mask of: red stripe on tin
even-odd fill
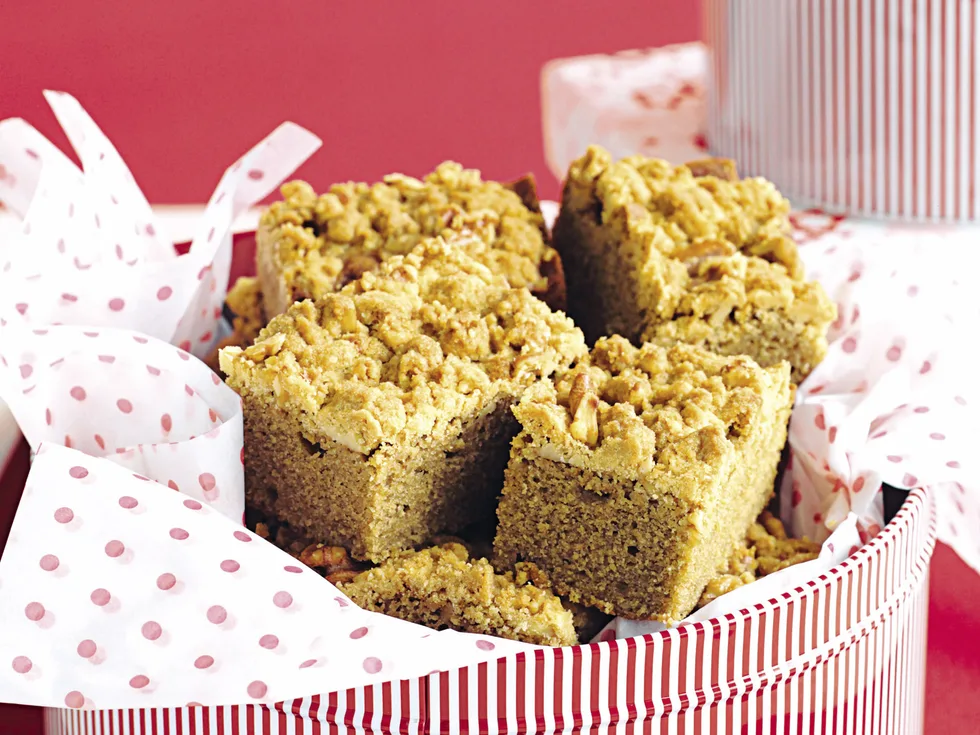
[[[506,664],[504,659],[499,659],[496,663],[496,673],[497,695],[496,701],[494,704],[494,715],[501,730],[506,730],[506,707],[508,691],[508,680],[506,670]]]
[[[553,652],[554,658],[554,686],[553,696],[555,715],[555,730],[560,731],[564,730],[565,724],[564,709],[563,711],[564,692],[563,688],[567,685],[564,679],[564,661],[566,655],[564,649],[558,649]]]
[[[480,732],[486,732],[488,728],[488,669],[489,665],[486,663],[480,663],[477,668],[477,697],[479,724]]]

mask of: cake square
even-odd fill
[[[439,630],[449,628],[459,631],[501,637],[543,646],[570,646],[578,644],[573,615],[551,591],[537,587],[519,573],[498,574],[485,558],[472,558],[465,547],[457,542],[397,555],[378,567],[363,572],[338,586],[359,608],[392,616]]]
[[[552,381],[544,381],[527,390],[514,410],[522,429],[513,444],[498,512],[498,529],[494,544],[495,562],[503,569],[525,562],[537,566],[549,579],[555,593],[629,619],[655,619],[668,623],[683,619],[696,605],[707,582],[716,574],[771,497],[794,394],[787,362],[764,369],[746,356],[724,357],[684,343],[668,348],[650,344],[637,348],[619,336],[599,339],[589,358]]]
[[[555,244],[561,254],[569,292],[569,311],[591,342],[603,335],[621,334],[635,343],[650,342],[666,345],[685,341],[725,355],[747,354],[765,367],[787,360],[792,365],[794,382],[800,382],[827,353],[826,332],[836,316],[835,307],[818,283],[806,281],[796,244],[789,236],[789,204],[769,182],[759,178],[739,179],[731,161],[709,160],[675,167],[665,161],[635,156],[614,163],[607,151],[593,146],[569,168],[555,233]]]
[[[423,241],[407,255],[392,257],[337,292],[294,304],[264,327],[253,346],[222,349],[219,362],[228,382],[242,397],[245,417],[246,494],[249,504],[303,531],[316,541],[347,548],[355,558],[381,562],[393,552],[418,546],[437,532],[456,532],[473,522],[492,516],[511,440],[518,430],[511,409],[526,387],[565,368],[588,353],[581,333],[564,313],[553,312],[525,288],[516,288],[465,253],[470,242],[447,242],[439,238]]]
[[[376,267],[389,257],[407,254],[422,238],[467,233],[475,236],[465,240],[469,254],[515,287],[526,287],[556,310],[565,309],[564,279],[560,259],[550,242],[531,175],[509,184],[482,180],[480,172],[446,161],[421,180],[395,173],[374,184],[349,182],[335,185],[319,197],[306,182],[295,181],[282,186],[283,200],[273,203],[261,216],[256,236],[257,271],[261,283],[267,319],[285,311],[293,302],[307,298],[317,299]]]

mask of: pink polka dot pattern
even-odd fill
[[[57,570],[60,564],[58,557],[47,553],[46,555],[42,556],[39,562],[39,565],[41,569],[47,572],[51,572]]]
[[[25,608],[24,612],[27,619],[36,622],[41,620],[45,614],[45,608],[40,602],[30,602]]]
[[[348,636],[352,639],[359,639],[365,637],[368,633],[368,627],[360,627],[353,630]]]
[[[64,701],[67,708],[77,709],[83,707],[85,703],[84,695],[78,691],[71,691],[66,695]]]
[[[97,606],[102,607],[108,605],[111,599],[111,595],[108,590],[101,588],[97,588],[90,595],[91,602]]]
[[[240,570],[240,564],[236,561],[228,559],[221,562],[220,566],[221,570],[227,573],[234,573]]]
[[[12,662],[12,667],[15,672],[19,674],[26,674],[30,672],[33,667],[32,661],[27,656],[16,656]]]
[[[149,678],[144,675],[138,675],[130,678],[129,684],[132,688],[137,689],[142,689],[148,686],[150,682]]]
[[[254,699],[261,699],[266,695],[268,688],[264,682],[257,680],[250,683],[247,688],[248,696]]]
[[[88,659],[94,656],[97,650],[97,646],[95,642],[87,638],[79,643],[76,650],[78,655],[83,658]]]
[[[189,533],[184,529],[175,527],[175,528],[170,529],[169,534],[171,538],[180,541],[185,540],[189,537]]]
[[[476,647],[482,650],[486,651],[490,651],[495,649],[495,644],[490,641],[480,639],[476,643]]]
[[[213,605],[207,611],[207,620],[213,624],[219,625],[225,622],[227,618],[227,612],[224,607],[217,605]]]
[[[317,659],[309,659],[302,662],[299,666],[300,670],[301,669],[309,668],[317,664]]]
[[[123,555],[125,548],[124,544],[120,541],[116,540],[111,540],[105,546],[105,554],[111,558],[117,558]]]
[[[235,539],[244,542],[251,542],[251,537],[246,533],[242,531],[235,531],[233,535]]]
[[[130,510],[136,508],[138,505],[138,501],[134,498],[130,496],[121,496],[118,502],[119,506],[125,509]]]
[[[176,577],[170,573],[164,573],[159,576],[156,581],[156,584],[159,589],[166,591],[172,589],[176,584]]]
[[[70,508],[62,507],[55,510],[54,517],[55,521],[60,524],[69,524],[74,518],[74,513]]]
[[[187,508],[195,511],[200,510],[204,507],[200,502],[191,499],[183,500],[183,505]]]
[[[278,591],[273,596],[273,603],[276,607],[284,609],[290,607],[293,603],[292,595],[288,592],[284,591]]]
[[[87,477],[89,473],[87,469],[79,466],[74,466],[69,470],[69,474],[72,478],[79,479],[83,479]]]
[[[141,626],[141,635],[148,640],[154,641],[160,638],[162,634],[162,628],[160,624],[154,621],[148,621]]]
[[[259,645],[263,648],[270,650],[275,649],[279,644],[279,639],[274,635],[268,634],[262,636],[259,641]]]
[[[370,674],[376,674],[380,672],[383,666],[381,660],[375,657],[368,657],[363,660],[362,666],[365,671]]]
[[[214,657],[207,655],[203,655],[194,660],[194,664],[195,668],[200,669],[206,669],[211,667],[214,663]]]

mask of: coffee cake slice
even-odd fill
[[[623,337],[600,338],[590,357],[554,381],[544,381],[528,390],[514,410],[522,429],[513,444],[498,512],[499,523],[494,546],[495,563],[504,569],[526,561],[543,570],[557,594],[629,619],[681,620],[694,608],[704,589],[771,497],[792,403],[789,364],[762,368],[747,356],[725,357],[688,345],[634,347]]]
[[[523,288],[515,288],[465,253],[467,243],[425,240],[407,255],[394,256],[339,291],[295,304],[264,327],[252,347],[226,347],[219,358],[228,383],[242,396],[245,416],[246,493],[249,505],[283,520],[321,543],[348,548],[356,559],[382,561],[395,551],[416,547],[439,532],[454,532],[492,515],[511,441],[518,429],[510,408],[528,385],[566,368],[587,354],[583,336],[568,317],[549,308]]]
[[[563,607],[561,600],[551,592],[515,578],[513,574],[497,574],[486,559],[470,559],[467,549],[459,543],[429,548],[396,556],[380,566],[358,574],[352,581],[340,584],[339,588],[356,604],[363,609],[388,615],[439,630],[448,628],[459,631],[500,637],[543,646],[570,646],[578,643],[572,612]]]
[[[317,299],[340,288],[393,256],[406,254],[425,237],[473,234],[466,242],[469,254],[516,287],[526,287],[558,311],[565,308],[564,278],[558,253],[551,247],[532,176],[507,184],[482,180],[480,172],[446,161],[421,180],[395,173],[374,184],[352,182],[335,185],[319,197],[306,182],[295,181],[282,186],[283,200],[272,204],[261,217],[257,233],[257,266],[268,319],[285,311],[293,302],[308,298]]]
[[[636,156],[614,162],[608,152],[593,146],[569,169],[554,239],[563,260],[569,293],[569,311],[591,342],[603,335],[621,334],[636,343],[651,342],[666,345],[685,341],[725,355],[747,354],[765,367],[787,360],[793,367],[793,382],[799,382],[821,361],[827,350],[826,333],[835,316],[835,308],[819,284],[806,281],[796,245],[789,235],[789,204],[769,182],[759,178],[739,179],[731,162],[714,159],[676,167],[664,161]]]

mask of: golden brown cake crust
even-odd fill
[[[818,284],[805,281],[797,247],[789,236],[788,202],[764,179],[738,179],[730,162],[698,162],[689,167],[636,156],[615,163],[603,149],[592,146],[569,170],[554,239],[562,255],[570,292],[570,311],[591,339],[618,332],[632,340],[670,344],[681,340],[726,354],[748,354],[766,367],[787,359],[793,366],[795,382],[801,381],[826,353],[826,332],[835,317],[835,308]]]
[[[369,271],[338,293],[327,293],[319,302],[301,301],[270,322],[253,345],[245,349],[228,348],[222,352],[221,365],[233,387],[262,385],[277,396],[280,404],[294,409],[310,436],[327,436],[365,455],[384,443],[404,442],[432,433],[441,425],[478,410],[494,393],[513,393],[585,355],[584,339],[570,319],[549,309],[524,289],[514,288],[465,253],[465,243],[426,240],[408,255],[391,257],[376,272]]]
[[[494,546],[496,563],[503,568],[530,561],[547,576],[554,592],[608,613],[635,619],[681,620],[693,609],[707,583],[771,497],[793,396],[788,363],[763,369],[747,357],[723,357],[689,345],[635,347],[620,336],[598,341],[589,359],[557,377],[528,389],[514,411],[523,428],[513,444],[498,512],[499,524]]]
[[[553,280],[562,274],[553,264],[559,256],[550,246],[533,179],[529,175],[511,184],[483,181],[478,172],[447,161],[421,180],[395,173],[373,185],[352,182],[336,185],[319,197],[307,183],[296,181],[282,186],[283,201],[273,203],[261,218],[257,234],[257,263],[269,318],[284,311],[292,302],[306,298],[317,299],[340,288],[392,256],[406,254],[425,237],[471,233],[468,253],[516,287],[526,287],[546,300],[556,310],[564,309],[564,288]]]
[[[563,374],[555,381],[543,381],[528,390],[514,411],[524,430],[552,458],[601,473],[615,473],[618,477],[656,481],[656,477],[666,474],[697,479],[699,463],[713,468],[735,456],[740,444],[753,440],[755,432],[766,431],[771,419],[764,412],[774,407],[764,399],[770,395],[778,395],[781,410],[789,397],[787,364],[763,370],[748,357],[724,357],[683,343],[667,348],[649,344],[637,348],[620,336],[599,339],[587,360]],[[702,485],[691,481],[689,488],[695,498]]]
[[[317,302],[301,301],[271,322],[248,348],[229,347],[221,352],[221,366],[229,384],[242,396],[245,418],[246,495],[249,503],[307,533],[315,541],[349,548],[354,559],[382,561],[395,552],[416,546],[439,532],[454,532],[492,516],[510,442],[518,428],[510,408],[528,385],[567,367],[587,354],[584,338],[568,317],[554,312],[523,288],[515,288],[466,254],[465,249],[437,238],[423,241],[408,255],[391,257],[378,268]]]
[[[361,573],[339,587],[355,604],[364,609],[389,615],[437,629],[451,628],[458,631],[496,636],[543,646],[570,646],[578,643],[571,612],[565,609],[558,597],[523,580],[517,582],[512,574],[498,575],[486,559],[471,560],[465,547],[460,544],[446,544],[395,557],[379,567]]]

